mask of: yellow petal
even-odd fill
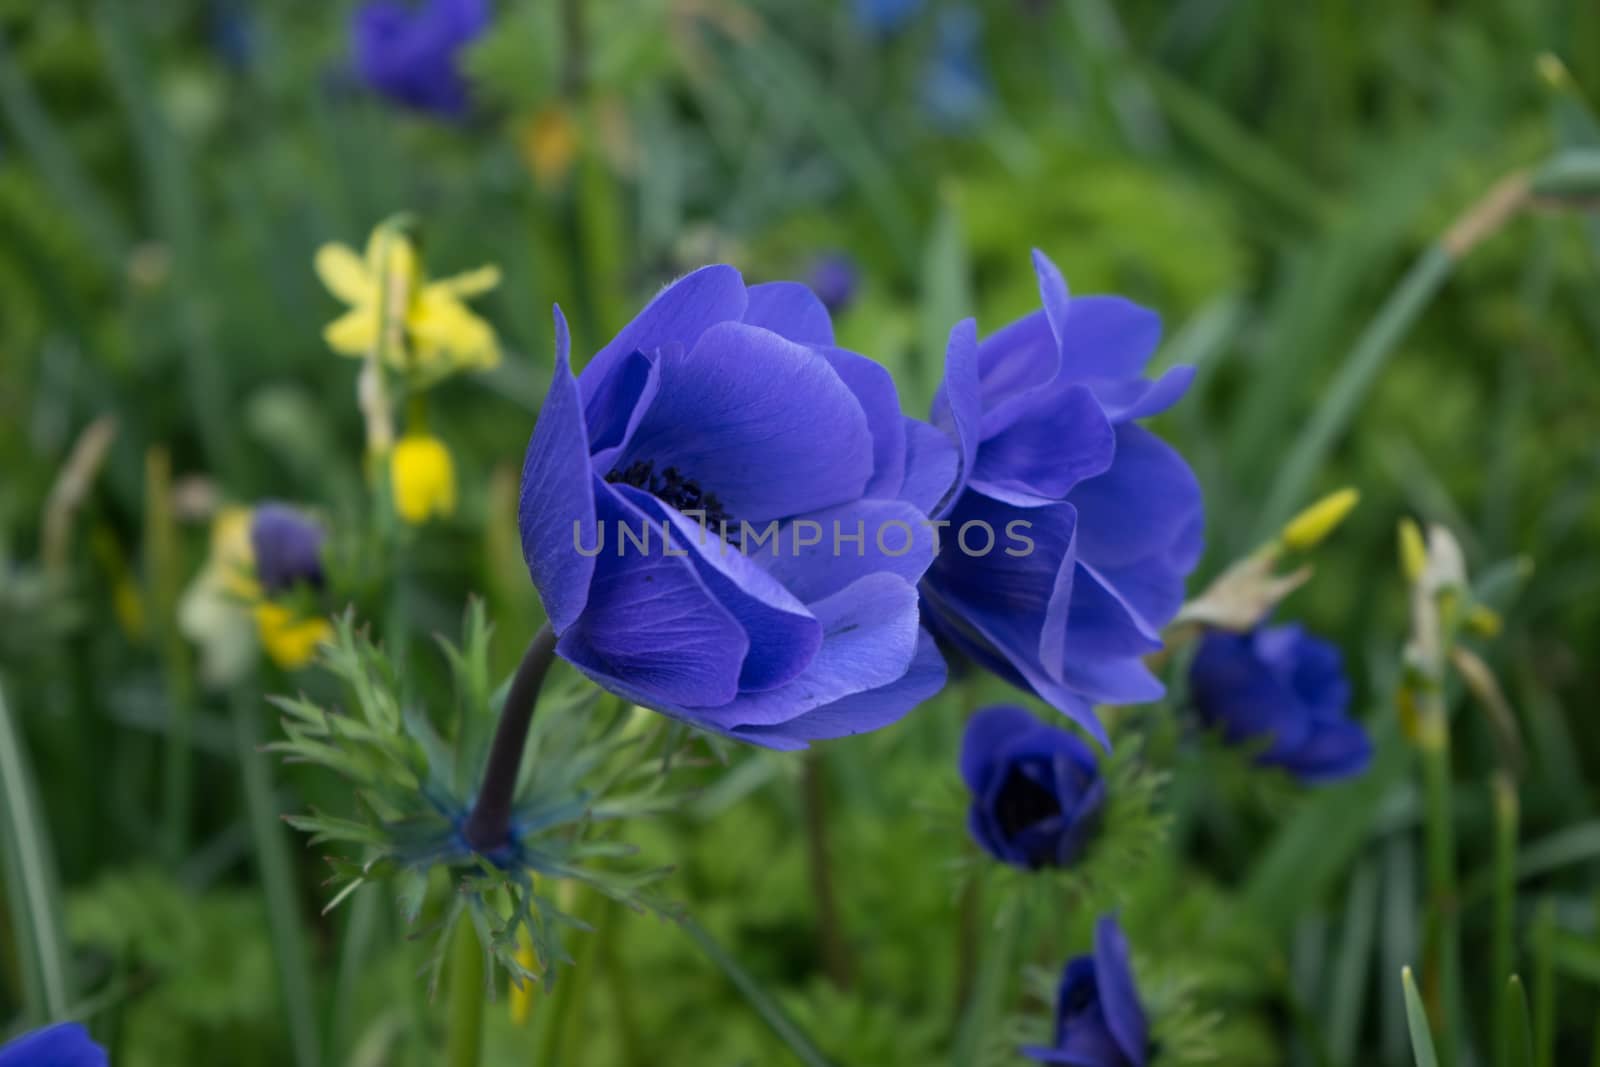
[[[314,269],[325,287],[337,298],[349,304],[356,305],[376,300],[376,282],[366,265],[353,249],[341,243],[329,243],[320,247],[315,254]]]
[[[487,265],[476,269],[432,282],[425,289],[423,295],[425,301],[433,291],[441,291],[460,299],[468,299],[489,291],[498,286],[501,280],[501,272],[497,265]]]
[[[456,501],[455,479],[452,460],[448,449],[438,438],[425,434],[406,434],[397,442],[390,455],[391,486],[397,514],[409,524],[420,525],[435,517],[444,517],[453,514]]]
[[[375,304],[356,307],[327,325],[324,330],[324,339],[331,348],[344,355],[364,357],[376,346],[379,334],[379,318]]]
[[[294,670],[306,666],[314,657],[318,646],[332,637],[332,626],[324,618],[296,619],[288,608],[268,601],[257,605],[254,610],[258,635],[265,650],[276,664],[286,670]]]
[[[485,369],[498,364],[500,354],[493,328],[444,289],[431,285],[422,295],[406,324],[416,343],[419,361],[426,369]],[[428,368],[430,363],[444,363],[444,367]]]

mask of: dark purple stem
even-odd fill
[[[479,793],[462,829],[467,845],[480,852],[490,853],[507,844],[512,809],[522,758],[542,683],[554,659],[556,636],[547,623],[533,638],[514,676],[499,719]]]

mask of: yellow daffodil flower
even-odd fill
[[[456,501],[455,477],[452,458],[446,446],[437,437],[424,433],[407,433],[397,442],[390,454],[390,474],[395,510],[406,523],[420,525],[436,517],[446,517],[454,513]]]
[[[386,310],[401,329],[386,351],[386,362],[394,369],[436,378],[457,370],[484,369],[497,365],[501,354],[491,326],[467,308],[465,301],[497,287],[501,276],[497,267],[487,266],[448,278],[428,282],[411,241],[393,228],[379,226],[369,239],[363,256],[345,244],[329,243],[318,249],[313,263],[320,279],[332,294],[349,305],[351,309],[324,328],[325,341],[338,353],[364,358],[378,349]]]

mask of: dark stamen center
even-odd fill
[[[627,485],[644,490],[663,503],[687,515],[705,528],[720,535],[724,529],[737,526],[715,494],[704,491],[698,482],[684,475],[675,467],[668,467],[657,474],[653,461],[635,461],[627,467],[614,469],[605,476],[607,483]]]
[[[1020,769],[1012,771],[1002,786],[996,800],[996,814],[1001,827],[1007,835],[1015,835],[1046,819],[1061,815],[1062,811],[1058,796]]]

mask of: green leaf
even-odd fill
[[[1513,974],[1507,983],[1504,994],[1505,1010],[1509,1025],[1498,1053],[1497,1063],[1502,1067],[1533,1067],[1534,1059],[1532,1025],[1527,995],[1519,976]]]
[[[23,968],[30,1018],[39,1023],[66,1016],[72,1001],[70,966],[60,909],[58,876],[30,762],[22,744],[21,732],[0,689],[0,823],[5,826],[3,855],[6,893],[13,915],[13,925],[22,942]]]
[[[1425,1009],[1415,984],[1411,969],[1407,966],[1402,972],[1408,1022],[1416,1067],[1439,1067]]]
[[[679,924],[701,950],[730,980],[760,1017],[781,1040],[798,1061],[808,1067],[829,1067],[829,1063],[806,1034],[800,1030],[774,998],[703,928],[690,917],[684,916]]]

